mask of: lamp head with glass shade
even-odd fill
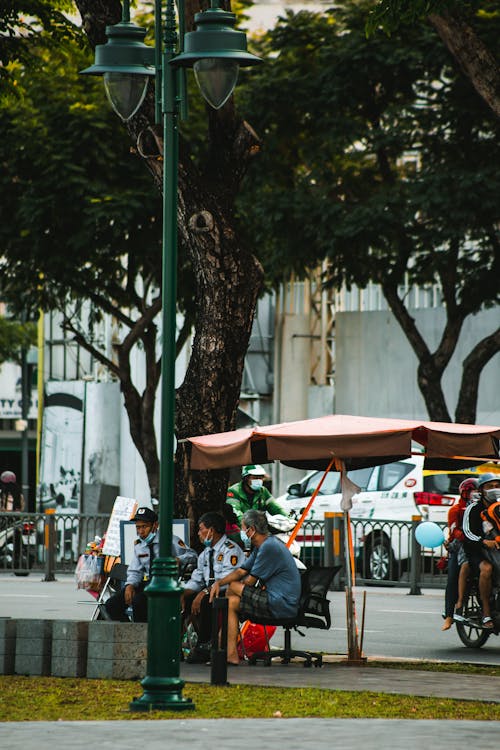
[[[195,30],[184,35],[184,50],[171,59],[169,64],[178,67],[193,68],[196,80],[202,94],[209,105],[216,109],[221,108],[233,93],[238,78],[239,68],[254,65],[263,61],[247,51],[246,34],[235,29],[236,15],[216,6],[195,15]],[[142,104],[146,93],[149,77],[155,74],[154,49],[144,44],[146,30],[127,20],[106,28],[108,43],[95,47],[95,64],[84,70],[82,74],[103,75],[106,94],[115,112],[125,121],[131,118],[138,110]]]
[[[222,10],[216,6],[195,15],[195,30],[186,34],[184,38],[184,50],[169,63],[178,67],[193,67],[196,80],[202,94],[209,105],[216,109],[221,108],[233,93],[238,78],[239,68],[253,65],[263,62],[260,58],[248,52],[245,33],[234,29],[236,18],[235,14]]]
[[[128,21],[123,21],[115,25],[106,27],[106,34],[109,41],[105,44],[96,46],[95,53],[95,64],[80,72],[84,74],[103,76],[106,95],[113,109],[123,121],[127,121],[136,113],[142,104],[146,94],[149,77],[155,75],[155,57],[154,48],[147,46],[143,41],[147,30]]]

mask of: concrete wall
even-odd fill
[[[402,418],[429,418],[416,381],[417,358],[391,312],[336,313],[336,356],[335,411],[339,413]],[[480,339],[496,330],[500,322],[499,308],[482,312],[466,320],[454,355],[443,377],[443,387],[450,415],[454,415],[462,371],[462,361]],[[497,354],[484,369],[481,377],[476,422],[480,424],[500,424],[500,354]],[[432,351],[437,346],[445,323],[445,311],[441,309],[412,310],[418,327]]]
[[[95,622],[0,618],[0,674],[8,674],[69,677],[85,677],[97,679],[140,679],[146,673],[147,649],[147,623]]]

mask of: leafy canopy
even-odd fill
[[[277,281],[292,270],[301,275],[323,258],[329,258],[329,283],[365,286],[369,280],[380,282],[390,276],[397,285],[407,277],[419,285],[435,282],[437,275],[448,276],[457,289],[457,297],[471,312],[498,298],[499,221],[500,217],[499,126],[430,29],[401,29],[390,39],[382,34],[366,39],[365,24],[368,3],[347,2],[323,14],[287,13],[261,43],[268,60],[246,81],[244,106],[266,143],[261,159],[256,163],[239,206],[241,226],[255,244],[268,273]],[[499,22],[495,14],[483,19],[483,36],[498,39]]]

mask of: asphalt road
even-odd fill
[[[366,590],[365,624],[362,643],[364,655],[371,659],[378,657],[414,659],[429,659],[441,661],[464,661],[483,664],[500,665],[500,638],[493,635],[481,649],[467,649],[461,643],[454,628],[445,632],[441,631],[444,594],[443,590],[423,589],[421,595],[408,595],[408,588],[368,587],[355,590],[357,622],[361,632],[363,595]],[[17,578],[8,574],[0,574],[0,617],[85,620],[91,617],[95,601],[86,591],[77,589],[72,575],[60,575],[55,582],[44,582],[42,573],[31,573],[29,577]],[[334,654],[347,654],[347,636],[344,592],[331,592],[332,627],[329,631],[307,630],[304,640],[294,632],[291,641],[298,649],[302,646]],[[273,638],[273,643],[280,644],[281,636],[278,631]]]

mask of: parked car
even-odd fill
[[[475,475],[478,470],[452,472],[423,470],[423,456],[414,457],[382,465],[348,472],[349,478],[360,487],[360,492],[353,497],[351,515],[355,548],[361,574],[365,578],[376,580],[389,580],[394,578],[394,571],[400,571],[409,559],[411,550],[410,527],[412,516],[419,515],[425,520],[446,524],[449,507],[458,499],[458,486],[464,478]],[[299,518],[323,476],[321,471],[307,473],[302,481],[289,486],[286,494],[277,499],[294,517]],[[329,472],[307,516],[307,521],[319,521],[324,519],[325,512],[339,512],[341,499],[339,472]],[[301,536],[298,540],[308,544],[315,543],[314,538]],[[427,551],[429,555],[440,556],[439,548],[435,551]]]

